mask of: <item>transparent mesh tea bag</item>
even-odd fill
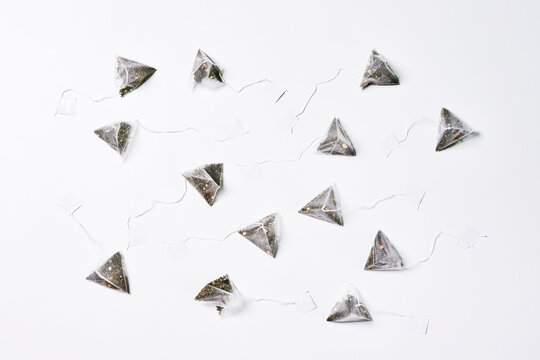
[[[278,248],[280,235],[280,219],[278,213],[273,213],[250,225],[237,232],[272,257],[276,256]]]
[[[103,127],[98,129],[93,132],[122,157],[125,157],[130,144],[136,130],[136,127],[130,123],[126,122],[118,122]]]
[[[400,270],[405,267],[404,263],[399,253],[390,241],[382,231],[378,231],[368,259],[365,265],[365,270]]]
[[[339,119],[338,118],[334,118],[329,128],[323,141],[319,145],[317,151],[324,154],[333,155],[355,156],[356,152],[354,147],[350,139],[347,134],[343,128]]]
[[[116,78],[116,82],[119,89],[119,93],[122,97],[143,85],[156,71],[156,69],[141,63],[123,57],[117,56]]]
[[[221,86],[224,82],[222,75],[222,71],[220,67],[203,51],[199,49],[196,56],[192,70],[193,80],[195,83],[195,85],[201,85],[211,87]]]
[[[220,316],[225,316],[237,310],[243,306],[244,302],[243,298],[238,292],[235,286],[230,279],[228,275],[225,275],[205,285],[195,298],[196,301],[200,301],[215,306]]]
[[[130,292],[129,283],[124,264],[124,260],[122,254],[117,252],[107,260],[86,278],[88,280],[111,289],[118,290],[129,294]]]
[[[399,85],[399,80],[397,76],[394,72],[390,67],[387,62],[376,50],[372,50],[369,60],[360,85],[364,89],[371,85],[385,86],[386,85]]]
[[[359,322],[372,321],[372,316],[363,302],[357,288],[351,284],[349,284],[340,298],[334,306],[329,315],[326,321],[339,323],[352,322]]]
[[[473,133],[473,131],[455,115],[451,112],[445,108],[442,108],[440,115],[440,119],[439,130],[437,141],[436,151],[441,151],[457,143]]]
[[[215,163],[213,164],[208,164],[188,171],[183,174],[184,178],[195,188],[211,207],[214,203],[218,192],[221,188],[223,184],[223,163]]]
[[[343,219],[339,200],[337,196],[337,192],[334,185],[332,185],[318,195],[301,209],[300,208],[299,213],[324,221],[343,226]]]

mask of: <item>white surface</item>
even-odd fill
[[[0,299],[0,357],[4,359],[220,359],[376,359],[538,358],[539,250],[538,226],[540,125],[537,108],[539,97],[539,2],[465,1],[292,2],[134,1],[28,1],[0,3],[0,30],[3,39],[0,159],[2,164],[0,273],[3,284]],[[100,259],[82,232],[55,203],[70,191],[85,203],[77,217],[111,253],[126,246],[126,218],[143,210],[152,199],[173,200],[183,191],[181,171],[213,161],[225,161],[225,188],[211,209],[191,187],[183,204],[162,207],[138,220],[154,243],[134,247],[125,254],[133,293],[130,297],[84,281]],[[489,236],[465,251],[451,238],[442,238],[432,260],[411,272],[369,273],[362,270],[376,232],[382,228],[410,263],[425,256],[437,231],[453,224],[469,225]],[[290,301],[309,289],[319,308],[306,315],[272,303],[256,303],[235,317],[220,321],[215,310],[192,301],[201,286],[226,272],[246,296]],[[194,133],[158,135],[140,131],[124,164],[91,130],[111,122],[139,120],[155,130],[191,126],[222,137],[220,122],[237,117],[251,134],[221,145]],[[157,73],[143,87],[123,98],[95,104],[79,99],[76,117],[53,117],[60,92],[70,87],[97,97],[112,93],[115,53],[157,67]],[[172,262],[161,241],[174,241],[189,236],[218,237],[277,210],[283,216],[283,242],[275,260],[237,235],[222,243],[190,241],[188,258]],[[296,213],[299,208],[335,181],[345,206],[369,204],[413,184],[426,189],[425,201],[418,212],[406,198],[389,201],[372,211],[346,214],[343,229]],[[435,120],[444,105],[482,134],[440,154],[434,151],[435,127],[427,125],[413,129],[409,141],[385,160],[378,141],[393,130],[400,138],[409,124],[423,115]],[[332,83],[323,85],[291,136],[278,125],[283,114],[299,111],[315,83],[332,77],[340,66],[361,75],[372,47],[378,49],[400,76],[402,86],[359,90],[358,79],[345,73]],[[293,158],[314,138],[323,134],[334,116],[339,116],[359,152],[356,158],[325,157],[308,151],[300,163],[262,165],[263,179],[248,183],[236,163]],[[354,282],[372,310],[432,316],[428,336],[412,332],[406,320],[382,316],[367,324],[331,324],[324,320],[346,283]],[[234,87],[267,77],[290,90],[279,105],[273,105],[264,84],[236,95],[227,89],[191,92],[186,82],[198,47],[208,52],[226,71],[226,77]]]

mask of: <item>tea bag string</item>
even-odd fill
[[[400,318],[406,318],[410,320],[413,320],[417,318],[417,317],[410,315],[398,313],[390,311],[378,310],[373,311],[378,315],[383,315],[395,317]],[[422,332],[425,336],[426,335],[428,331],[430,320],[429,315],[427,318],[425,329],[424,328]]]
[[[352,212],[362,210],[371,210],[375,208],[380,204],[385,202],[396,198],[401,197],[411,198],[410,196],[404,193],[397,193],[380,199],[376,201],[371,205],[351,207],[342,207],[335,209],[327,209],[323,208],[322,210],[325,212],[332,212],[346,210]],[[424,196],[423,194],[422,196],[418,203],[417,204],[417,210],[419,209],[422,202],[423,202]]]
[[[300,116],[307,110],[308,106],[316,93],[317,93],[319,86],[333,81],[343,72],[346,72],[360,79],[362,78],[362,77],[356,74],[351,71],[344,68],[339,68],[338,72],[331,78],[327,80],[316,83],[313,91],[304,105],[302,109],[299,113],[295,115],[295,118],[291,126],[291,135],[294,131],[294,129],[298,121]]]
[[[474,242],[468,245],[464,244],[460,241],[459,237],[456,236],[446,232],[440,231],[435,237],[432,244],[431,249],[428,255],[423,259],[412,265],[406,267],[406,269],[413,269],[426,262],[433,256],[439,238],[444,235],[455,239],[460,247],[464,249],[469,249],[473,247],[474,246]],[[488,236],[484,235],[480,235],[479,237],[485,238]]]
[[[278,304],[283,306],[287,306],[296,305],[298,301],[285,301],[269,298],[247,298],[248,301],[257,303],[258,302],[266,302]],[[309,312],[313,311],[313,310],[317,309],[317,306],[312,297],[309,291],[307,291],[302,295],[307,296],[308,296],[311,301],[313,304],[313,308],[308,311]]]
[[[237,90],[233,87],[222,77],[223,83],[228,87],[234,92],[236,93],[240,93],[245,90],[245,89],[258,84],[267,82],[269,83],[273,82],[272,81],[268,79],[264,79],[253,82],[243,86],[239,89]]]
[[[188,180],[184,179],[184,190],[181,196],[176,200],[169,201],[153,200],[145,210],[138,214],[134,216],[129,217],[126,222],[128,230],[128,235],[131,231],[131,221],[139,218],[145,215],[153,210],[158,205],[171,205],[180,203],[184,198],[187,192],[187,181]],[[128,236],[128,242],[126,250],[129,250],[131,242]]]
[[[396,139],[397,141],[397,146],[392,149],[386,154],[386,158],[388,158],[392,152],[402,145],[401,144],[405,142],[408,138],[411,130],[415,127],[422,124],[431,123],[438,124],[436,125],[440,126],[440,123],[434,120],[430,119],[426,117],[422,117],[422,118],[413,122],[407,129],[404,137],[400,140],[401,139]]]
[[[105,249],[101,243],[96,240],[95,239],[90,233],[85,226],[76,219],[75,214],[81,207],[82,209],[82,204],[78,207],[69,214],[69,215],[72,219],[85,234],[90,242],[93,244],[98,251],[100,256],[104,258],[106,254]]]
[[[184,245],[185,244],[189,242],[191,240],[210,241],[212,241],[221,242],[226,240],[239,231],[239,229],[237,229],[224,236],[226,237],[220,238],[209,238],[190,236],[183,240]],[[171,243],[166,243],[169,244]]]
[[[305,152],[318,140],[322,139],[323,137],[324,136],[319,136],[312,140],[299,154],[296,158],[292,159],[270,160],[265,160],[254,163],[254,166],[255,165],[259,166],[260,165],[272,163],[286,163],[288,162],[293,163],[297,162],[301,160]],[[253,165],[253,164],[236,164],[239,166],[248,166]]]
[[[241,134],[230,136],[223,138],[219,138],[214,136],[210,134],[207,134],[194,127],[188,127],[183,129],[175,130],[154,130],[149,128],[145,126],[138,120],[136,120],[138,126],[150,133],[159,134],[172,134],[181,133],[189,131],[193,131],[203,136],[210,138],[219,143],[225,142],[245,135],[249,133],[249,131],[244,129],[242,125],[238,119],[236,119],[243,131]]]
[[[95,98],[87,94],[74,89],[65,89],[61,94],[60,102],[63,99],[66,93],[71,92],[79,95],[82,96],[95,103],[98,103],[108,99],[116,98],[121,96],[118,94],[112,94],[104,96],[99,98]],[[55,114],[55,115],[55,117],[58,113],[58,108]]]

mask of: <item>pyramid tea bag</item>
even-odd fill
[[[122,97],[128,93],[138,88],[142,85],[156,72],[155,68],[119,56],[117,57],[116,78],[117,85],[119,88],[119,93]]]
[[[223,181],[223,163],[214,163],[205,165],[186,172],[183,175],[186,179],[201,195],[211,207],[214,203],[218,192],[221,189]]]
[[[372,321],[372,318],[367,308],[364,304],[357,289],[351,283],[347,288],[343,296],[338,301],[333,308],[326,321],[339,323],[350,322],[359,322]]]
[[[325,138],[319,145],[317,151],[325,154],[334,155],[355,156],[356,152],[354,147],[352,143],[347,134],[343,128],[339,119],[338,118],[334,118],[328,130]]]
[[[195,300],[205,302],[216,307],[218,313],[222,316],[229,312],[237,309],[243,305],[243,300],[241,296],[238,292],[234,284],[230,280],[228,275],[225,275],[205,285],[195,298]]]
[[[397,76],[394,72],[390,67],[387,62],[376,50],[372,50],[367,67],[362,78],[361,84],[360,86],[364,89],[371,85],[377,85],[381,86],[388,85],[399,85],[399,80]]]
[[[343,226],[343,220],[341,212],[341,207],[338,200],[335,186],[331,186],[323,191],[301,209],[300,208],[299,213],[321,220],[342,226]]]
[[[121,253],[117,252],[107,260],[85,279],[92,281],[108,288],[121,291],[129,294],[130,292],[128,278],[126,274],[123,257]]]
[[[440,120],[438,137],[436,151],[441,151],[453,145],[462,140],[473,133],[473,130],[472,130],[456,116],[451,112],[445,108],[442,108],[440,115]]]
[[[365,270],[399,270],[404,269],[404,262],[396,249],[382,231],[378,231],[368,259],[365,265]]]
[[[273,257],[275,257],[278,249],[280,234],[280,223],[279,214],[274,213],[238,231],[238,233],[247,239],[262,250]]]
[[[131,124],[127,122],[118,122],[103,127],[96,130],[94,132],[98,137],[104,141],[113,149],[120,154],[121,157],[125,155],[130,144],[132,138],[135,131],[135,127]]]
[[[218,85],[224,83],[222,76],[222,71],[220,68],[206,53],[199,49],[196,56],[193,67],[192,71],[193,75],[193,79],[196,84]]]

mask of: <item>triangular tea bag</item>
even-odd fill
[[[122,97],[128,93],[138,88],[148,80],[156,71],[156,69],[138,62],[118,56],[117,58],[116,79],[117,85],[119,88],[119,93]]]
[[[95,271],[89,275],[86,279],[115,290],[119,290],[123,292],[130,293],[128,278],[125,270],[123,257],[121,253],[117,252],[107,260],[99,267]]]
[[[199,49],[196,56],[193,67],[192,71],[194,80],[196,84],[202,84],[203,82],[223,83],[222,72],[220,68],[206,53]]]
[[[438,137],[436,151],[440,151],[445,149],[449,147],[462,140],[473,133],[473,131],[455,115],[445,108],[442,108],[440,116],[440,120]]]
[[[205,285],[195,298],[195,300],[209,303],[210,305],[214,305],[220,315],[225,315],[226,312],[237,308],[243,304],[242,298],[234,285],[230,280],[228,275],[225,275]]]
[[[327,319],[327,321],[340,323],[347,322],[357,322],[372,321],[372,318],[367,308],[364,304],[357,289],[353,285],[349,285],[344,294],[335,305],[332,310]]]
[[[214,203],[218,191],[221,189],[223,180],[223,163],[214,163],[205,165],[186,172],[183,175],[192,186],[200,193],[211,207]]]
[[[318,219],[343,226],[343,220],[339,203],[337,196],[337,192],[334,186],[331,186],[318,195],[301,209],[300,208],[299,213]]]
[[[361,85],[360,85],[363,89],[371,85],[399,85],[399,80],[397,76],[394,72],[390,67],[387,62],[376,50],[372,50],[367,67],[362,78]]]
[[[365,266],[365,270],[400,270],[404,268],[404,264],[402,259],[398,252],[382,231],[379,231],[376,236],[375,240],[368,259]]]
[[[270,215],[269,215],[258,221],[238,231],[238,233],[247,239],[265,252],[275,258],[278,248],[280,233],[280,223],[279,214],[275,213]]]
[[[338,118],[334,118],[328,130],[325,138],[319,145],[317,150],[322,153],[332,155],[336,155],[355,156],[356,152],[354,147],[352,143],[347,134],[343,128],[339,119]]]
[[[123,157],[126,153],[132,138],[135,131],[133,125],[127,122],[118,122],[103,127],[96,130],[94,132],[98,137],[107,143],[110,147],[116,151]]]

